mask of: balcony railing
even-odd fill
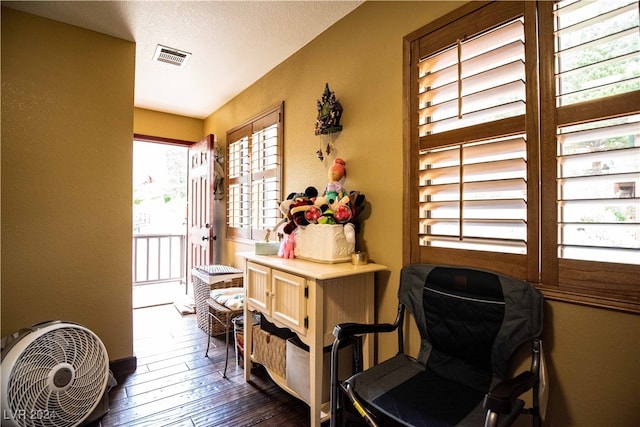
[[[186,236],[173,234],[134,234],[133,239],[133,286],[177,281],[186,282]]]

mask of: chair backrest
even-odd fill
[[[483,270],[466,268],[423,264],[405,266],[401,273],[399,299],[414,316],[421,336],[421,347],[417,360],[444,378],[466,384],[476,389],[485,391],[495,382],[505,377],[511,356],[517,347],[542,333],[542,309],[543,299],[540,293],[528,282]]]

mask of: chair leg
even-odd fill
[[[532,416],[532,427],[541,427],[540,407],[539,398],[539,383],[534,385],[532,395],[533,393],[532,402],[532,406],[531,410]]]
[[[338,355],[340,341],[336,340],[332,347],[330,366],[331,375],[330,386],[330,427],[338,427],[338,414],[339,380],[337,376],[338,364],[339,360]]]
[[[227,378],[226,373],[228,365],[229,345],[229,333],[230,315],[226,322],[225,329],[225,344],[226,350],[225,363],[223,373],[223,378]]]
[[[207,327],[207,346],[205,354],[205,357],[208,357],[208,352],[210,347],[211,337],[211,328],[212,320],[210,314],[207,314],[207,320],[208,318]]]
[[[238,328],[236,324],[232,321],[233,326],[234,324],[233,331],[233,336],[234,346],[236,365],[240,366],[239,354],[237,336],[238,332],[237,328]]]
[[[350,421],[347,425],[347,413],[345,409],[348,399],[344,384],[341,384],[340,379],[337,377],[339,369],[339,350],[342,344],[342,340],[336,340],[332,347],[331,358],[330,362],[331,366],[330,401],[330,427],[343,427],[354,424]],[[361,337],[349,337],[349,341],[352,346],[352,373],[362,372],[363,361],[362,350],[363,342]],[[351,401],[347,404],[351,406]]]
[[[370,413],[363,407],[358,399],[355,395],[350,385],[348,383],[346,386],[346,392],[348,399],[352,402],[354,407],[362,418],[363,422],[364,420],[368,426],[375,427],[379,427],[378,425]]]
[[[228,365],[229,349],[229,335],[231,331],[231,327],[233,323],[234,316],[231,314],[227,316],[225,327],[225,343],[226,351],[225,364],[223,374],[223,378],[227,378],[226,373]],[[234,336],[234,348],[236,347],[235,340],[235,333]],[[237,360],[237,347],[236,349],[236,362]]]

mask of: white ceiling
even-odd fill
[[[205,118],[253,83],[362,3],[364,1],[320,1],[314,0],[292,1],[259,1],[237,0],[215,1],[148,1],[2,1],[2,5],[47,18],[136,42],[135,106],[165,112],[198,118]],[[192,53],[184,68],[152,61],[157,44]]]

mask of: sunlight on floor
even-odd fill
[[[176,334],[183,334],[185,330],[198,330],[194,314],[183,315],[171,304],[135,309],[133,311],[134,347],[144,347],[150,342],[156,344],[165,340],[168,342],[174,339]],[[203,339],[206,339],[206,334],[203,333]]]
[[[178,281],[175,282],[161,283],[145,285],[139,285],[133,286],[132,304],[134,309],[165,304],[171,304],[185,297],[185,286]]]

